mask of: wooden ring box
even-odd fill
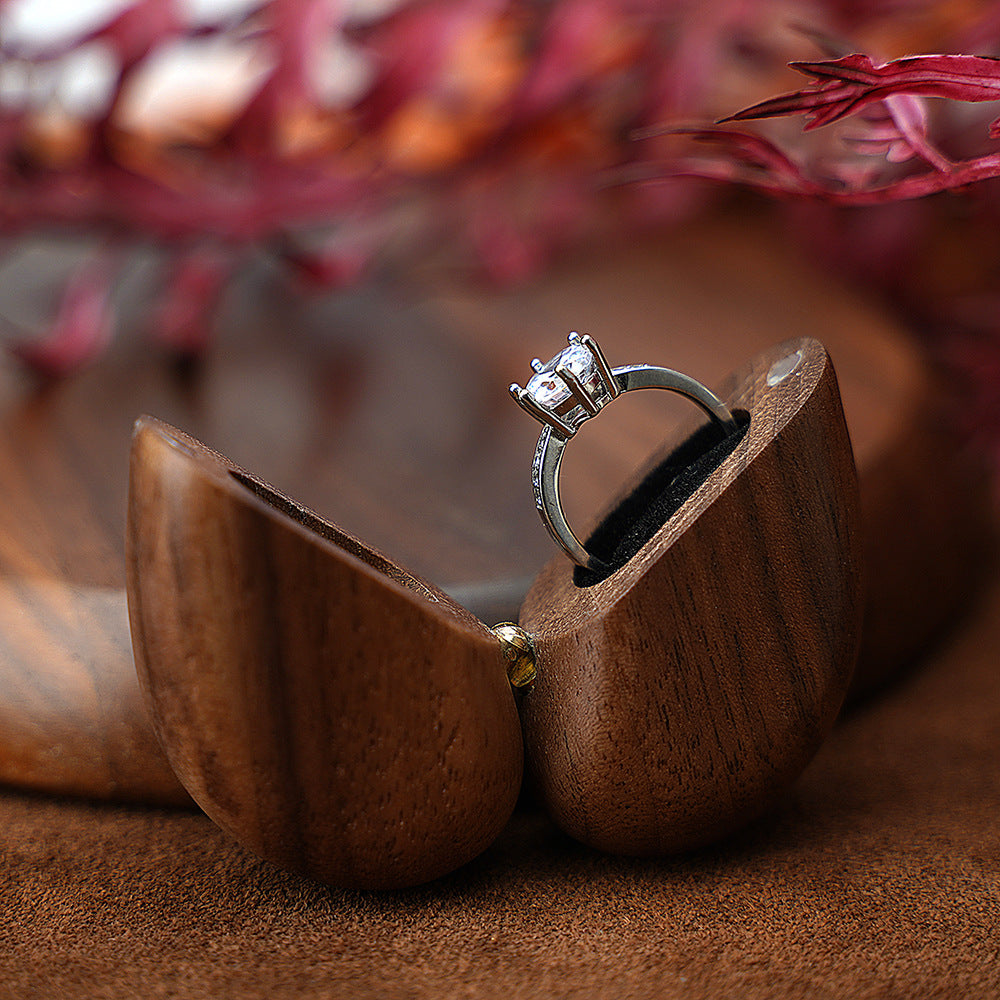
[[[536,646],[538,675],[532,690],[516,699],[507,680],[503,650],[490,628],[447,595],[177,430],[145,417],[136,426],[131,459],[127,547],[129,612],[137,667],[158,736],[180,781],[213,820],[262,858],[345,888],[394,888],[425,882],[455,869],[487,848],[511,816],[527,763],[549,815],[569,834],[598,849],[633,855],[656,855],[693,848],[723,836],[758,816],[794,781],[823,739],[845,698],[857,651],[862,603],[857,479],[832,364],[819,342],[801,339],[764,351],[716,390],[730,407],[750,415],[744,437],[627,563],[602,581],[582,586],[571,563],[559,554],[538,574],[519,617]]]

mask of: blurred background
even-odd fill
[[[146,412],[184,430],[413,572],[439,585],[488,623],[514,619],[531,580],[555,554],[531,500],[530,464],[538,427],[507,398],[506,385],[530,377],[529,358],[554,355],[574,327],[599,339],[612,362],[673,366],[712,386],[774,343],[811,334],[827,345],[836,367],[860,483],[868,590],[854,698],[875,691],[921,657],[976,605],[996,516],[981,459],[1000,460],[1000,180],[994,121],[1000,114],[1000,12],[980,0],[855,2],[770,0],[225,0],[0,0],[0,692],[0,780],[23,787],[139,802],[187,801],[149,729],[132,662],[124,576],[129,444],[134,418]],[[577,435],[562,477],[564,508],[581,531],[613,503],[636,470],[690,427],[691,406],[667,393],[632,393]]]
[[[811,0],[557,0],[276,0],[264,3],[241,0],[3,0],[0,4],[0,336],[20,361],[45,377],[70,375],[98,358],[122,328],[120,301],[130,293],[146,304],[140,326],[152,352],[194,359],[210,344],[220,305],[248,268],[300,296],[327,296],[389,275],[446,274],[450,280],[508,287],[529,284],[561,257],[612,237],[679,226],[727,199],[754,199],[808,258],[885,300],[963,388],[965,430],[995,452],[1000,432],[1000,331],[997,327],[997,168],[988,131],[996,106],[908,94],[868,103],[838,122],[809,132],[796,114],[717,130],[715,120],[809,82],[787,64],[863,53],[877,63],[917,52],[993,54],[1000,48],[1000,18],[994,4],[972,0]],[[976,167],[948,180],[957,163]]]

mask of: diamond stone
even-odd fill
[[[563,365],[575,374],[592,395],[600,401],[607,395],[596,361],[588,348],[581,344],[573,344],[561,351],[543,366],[541,370],[527,382],[526,391],[539,405],[549,410],[559,411],[572,396],[570,389],[555,372],[557,365]]]

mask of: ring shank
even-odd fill
[[[539,437],[533,464],[533,481],[535,502],[541,518],[551,537],[575,563],[587,569],[603,571],[609,569],[604,562],[589,553],[568,524],[561,503],[559,480],[562,460],[567,440],[547,425]],[[713,420],[731,434],[738,428],[727,406],[711,391],[691,377],[670,369],[640,365],[613,368],[613,374],[622,393],[634,390],[651,388],[662,389],[680,394],[694,402]]]

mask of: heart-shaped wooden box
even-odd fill
[[[215,821],[264,858],[333,884],[377,889],[418,884],[455,869],[485,849],[509,818],[520,788],[525,758],[547,810],[573,837],[608,851],[645,855],[688,849],[723,836],[760,814],[799,774],[833,722],[851,680],[862,607],[856,474],[833,368],[821,344],[805,339],[767,350],[727,380],[719,395],[750,420],[742,439],[628,562],[605,579],[586,585],[560,555],[543,570],[528,593],[519,622],[534,644],[538,678],[517,700],[506,678],[506,647],[492,630],[447,595],[179,431],[146,417],[136,425],[131,464],[127,554],[129,606],[136,662],[157,732],[180,781]]]

